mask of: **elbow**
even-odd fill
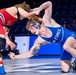
[[[51,1],[47,1],[49,5],[52,5],[52,2]]]
[[[48,1],[48,4],[51,8],[52,6],[52,2],[50,1]]]
[[[44,2],[45,7],[46,6],[50,6],[51,5],[52,7],[52,2],[51,1],[48,1]]]

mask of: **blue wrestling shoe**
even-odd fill
[[[75,70],[76,70],[76,58],[72,63],[72,69]]]
[[[0,62],[0,75],[2,74],[6,74],[4,67],[2,62]]]

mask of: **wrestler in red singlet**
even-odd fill
[[[9,14],[6,10],[7,9],[1,9],[0,12],[0,34],[4,34],[4,31],[2,26],[12,26],[17,20],[18,19],[14,17]]]

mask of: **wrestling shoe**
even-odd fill
[[[72,63],[72,69],[75,70],[76,70],[76,58]]]

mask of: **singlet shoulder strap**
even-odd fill
[[[20,18],[20,14],[18,8],[19,7],[15,7],[17,8],[17,16],[19,20]]]

